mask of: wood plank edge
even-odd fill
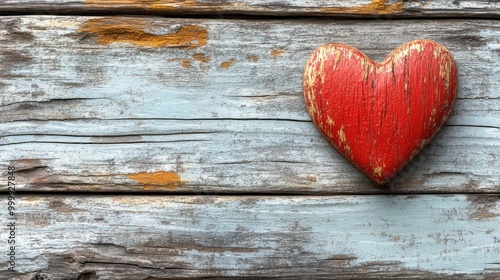
[[[500,10],[490,9],[460,10],[461,9],[445,10],[425,10],[410,8],[403,11],[389,12],[358,12],[354,9],[351,11],[346,11],[331,9],[317,9],[313,8],[309,9],[288,10],[256,9],[215,9],[193,8],[163,9],[153,9],[141,7],[124,5],[102,6],[97,7],[67,4],[65,5],[58,5],[30,4],[30,7],[20,7],[16,5],[4,4],[0,6],[0,16],[44,15],[65,16],[154,16],[177,18],[188,18],[193,17],[197,18],[218,19],[257,19],[310,18],[349,19],[379,20],[402,19],[423,19],[427,18],[438,19],[500,19]]]

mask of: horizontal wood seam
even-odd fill
[[[312,19],[318,19],[323,18],[331,20],[339,19],[352,20],[371,20],[375,21],[386,20],[474,20],[500,20],[500,14],[483,15],[459,15],[453,14],[449,16],[436,15],[428,14],[424,16],[418,16],[403,14],[373,15],[343,14],[344,15],[334,14],[320,14],[308,13],[292,15],[268,14],[260,15],[233,13],[229,12],[223,15],[217,14],[207,14],[203,13],[186,15],[177,13],[158,13],[139,10],[135,11],[128,9],[105,12],[81,9],[75,9],[75,12],[71,11],[62,11],[45,13],[38,11],[28,11],[24,12],[0,9],[0,17],[21,16],[89,16],[117,17],[132,16],[149,17],[153,18],[156,17],[172,19],[203,19],[212,20],[216,19],[225,20],[293,20],[302,21]]]
[[[193,197],[193,196],[216,197],[325,197],[348,196],[413,196],[411,195],[427,196],[468,195],[495,196],[500,194],[500,192],[426,192],[422,193],[416,192],[386,192],[372,193],[366,192],[352,193],[346,192],[324,193],[288,192],[289,193],[271,192],[247,192],[243,193],[231,192],[212,192],[208,191],[190,192],[179,192],[173,191],[167,192],[163,191],[155,192],[132,191],[128,192],[120,191],[116,192],[106,191],[84,192],[72,191],[68,192],[62,191],[24,191],[20,190],[16,192],[18,196],[63,196],[67,197],[76,196],[131,196],[129,195],[144,197],[161,195],[166,197],[185,196]]]

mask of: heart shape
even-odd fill
[[[323,45],[314,51],[306,64],[303,77],[303,90],[306,106],[314,123],[326,140],[359,169],[379,185],[383,185],[396,175],[429,141],[440,129],[450,114],[455,101],[458,85],[458,70],[454,59],[450,52],[439,43],[428,40],[413,40],[399,47],[390,53],[384,61],[376,63],[358,50],[348,45],[335,43]]]

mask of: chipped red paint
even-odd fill
[[[306,65],[303,80],[303,88],[306,105],[314,123],[329,143],[364,173],[379,185],[387,183],[406,163],[410,161],[437,132],[444,123],[451,112],[456,96],[458,84],[458,72],[456,64],[451,54],[444,46],[430,40],[416,40],[405,44],[396,49],[380,64],[371,60],[360,51],[350,46],[342,44],[327,44],[315,50]]]

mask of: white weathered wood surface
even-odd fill
[[[500,192],[500,48],[500,22],[493,20],[384,21],[284,20],[237,20],[21,16],[0,18],[1,90],[0,95],[1,167],[11,164],[19,168],[19,191],[143,191],[217,193],[223,192],[322,193],[417,192]],[[315,47],[328,42],[345,42],[358,48],[379,61],[399,44],[416,38],[433,39],[447,46],[453,53],[459,66],[460,84],[456,107],[448,124],[433,142],[385,189],[378,189],[327,144],[312,124],[303,104],[301,79],[304,63]]]
[[[100,0],[11,0],[3,0],[0,4],[0,11],[5,12],[46,14],[85,13],[112,13],[178,15],[208,15],[220,17],[240,15],[295,16],[328,16],[351,17],[372,17],[376,18],[388,16],[392,18],[415,17],[483,17],[500,18],[500,5],[499,1],[477,0],[437,0],[415,1],[377,0],[331,0],[325,1],[303,0],[228,0],[222,1],[200,0]]]
[[[358,279],[500,279],[500,21],[485,18],[500,18],[499,1],[385,1],[381,0],[305,1],[232,0],[222,1],[117,0],[113,1],[1,0],[0,13],[44,14],[48,16],[0,16],[0,185],[5,191],[6,165],[17,166],[17,274],[8,274],[6,263],[0,260],[0,279],[104,279],[241,278]],[[379,61],[399,44],[416,38],[434,39],[451,49],[460,67],[459,97],[454,114],[443,131],[386,189],[378,189],[327,144],[312,125],[303,104],[300,79],[307,56],[320,44],[336,41],[351,44]],[[117,14],[198,15],[213,19],[184,19],[77,16],[90,13]],[[246,18],[242,15],[361,17],[373,20],[295,18],[290,20]],[[0,229],[1,254],[5,256],[8,231]],[[316,194],[358,194],[330,196],[282,196],[291,193]],[[417,17],[421,20],[387,21],[382,19]],[[459,20],[425,20],[429,17],[455,17]],[[248,193],[272,193],[276,196],[252,196]],[[150,192],[187,194],[154,196]],[[358,195],[394,192],[400,195]],[[5,226],[7,215],[1,214],[0,221]],[[445,193],[418,196],[411,193]],[[95,192],[110,192],[114,195],[99,195]],[[240,20],[224,20],[227,15]],[[232,193],[236,196],[223,196],[219,193]]]
[[[183,196],[69,196],[18,196],[18,240],[17,266],[19,273],[15,275],[2,271],[0,279],[10,280],[19,279],[166,279],[190,277],[264,277],[306,279],[498,279],[500,275],[500,196],[476,195],[446,195],[388,196],[382,195],[319,197],[272,197],[250,196],[245,197]],[[0,232],[0,239],[7,240],[6,232]],[[0,261],[0,268],[5,268],[5,263]]]

